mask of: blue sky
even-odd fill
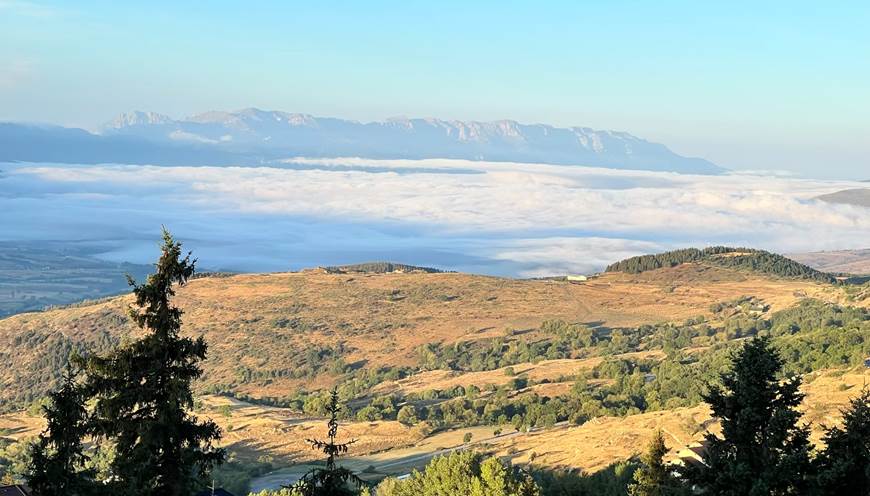
[[[178,117],[210,109],[236,109],[251,106],[365,120],[401,115],[483,120],[507,118],[523,121],[623,130],[667,144],[680,153],[708,158],[728,168],[786,170],[807,176],[870,180],[870,2],[626,2],[451,2],[103,2],[99,1],[35,2],[0,0],[0,120],[39,121],[94,128],[123,110],[152,110]]]

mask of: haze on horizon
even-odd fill
[[[689,2],[629,3],[551,2],[546,5],[448,2],[429,5],[388,2],[345,3],[338,5],[262,2],[253,7],[215,1],[206,8],[169,3],[0,1],[0,121],[46,122],[93,129],[121,112],[139,109],[181,117],[199,112],[254,107],[370,121],[398,115],[470,120],[514,119],[522,122],[619,130],[665,144],[679,154],[704,158],[731,169],[781,171],[808,177],[870,180],[870,56],[870,5],[863,2],[777,2],[712,5]]]

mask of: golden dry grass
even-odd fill
[[[302,352],[314,346],[343,344],[347,362],[366,367],[415,364],[415,349],[426,342],[450,343],[505,335],[507,329],[530,330],[549,319],[615,327],[710,316],[710,305],[745,295],[759,297],[774,311],[790,307],[806,296],[843,304],[846,298],[841,288],[813,282],[761,277],[749,273],[695,264],[637,274],[608,273],[581,284],[552,281],[527,281],[461,274],[327,274],[320,272],[245,275],[195,280],[179,291],[177,302],[184,310],[185,334],[203,335],[210,345],[199,390],[209,385],[238,383],[238,367],[270,371],[291,365]],[[684,446],[708,427],[715,429],[704,406],[618,418],[600,418],[578,427],[559,426],[549,431],[521,433],[490,440],[494,427],[472,428],[473,440],[520,463],[530,462],[548,467],[571,466],[593,471],[641,451],[653,428],[664,428],[672,448]],[[60,338],[85,343],[103,330],[119,338],[135,332],[123,316],[128,297],[90,305],[0,319],[0,349],[8,366],[0,371],[0,400],[12,393],[48,385],[33,378],[44,378],[51,364],[44,363],[48,343]],[[204,408],[197,413],[214,419],[225,429],[224,443],[246,460],[269,454],[279,463],[300,463],[317,456],[303,440],[325,436],[325,419],[303,418],[284,409],[255,406],[221,397],[203,396]],[[431,435],[395,422],[351,422],[342,425],[341,438],[356,438],[349,461],[359,467],[388,464],[391,474],[421,462],[419,456],[462,445],[465,428]],[[806,417],[815,424],[836,422],[837,412],[868,378],[862,370],[844,374],[818,374],[808,377]],[[375,393],[401,392],[405,393],[470,385],[505,384],[513,378],[500,369],[482,372],[431,371],[377,386]],[[544,396],[566,393],[571,383],[557,381],[596,366],[602,358],[553,360],[512,366],[516,375],[525,375],[537,383],[529,389]],[[330,386],[337,377],[327,372],[304,378],[279,377],[235,385],[236,391],[259,396],[287,396],[302,388],[310,390]],[[7,437],[18,439],[36,434],[43,427],[40,420],[18,414],[0,416],[0,427]],[[222,415],[222,405],[230,405],[230,416]],[[34,336],[23,342],[17,338],[23,335]],[[641,357],[655,356],[658,352],[645,352]]]
[[[44,430],[46,424],[43,417],[31,416],[23,412],[17,412],[19,413],[0,415],[0,427],[1,437],[15,441],[31,438],[37,435]]]
[[[495,426],[460,428],[427,436],[420,428],[411,428],[392,421],[366,422],[342,422],[339,436],[341,440],[356,439],[346,463],[356,471],[370,466],[384,466],[383,473],[404,473],[411,467],[423,465],[430,454],[464,445],[463,437],[466,432],[472,433],[474,446],[508,457],[518,464],[532,463],[544,467],[571,467],[593,472],[642,452],[654,429],[663,429],[672,457],[676,451],[701,438],[706,429],[719,434],[718,426],[705,405],[695,407],[652,412],[624,417],[601,417],[579,426],[560,425],[548,430],[518,433],[508,426],[501,426],[502,436],[494,439]],[[319,457],[307,444],[305,438],[323,438],[325,434],[325,419],[305,418],[286,409],[256,406],[222,397],[206,396],[201,399],[204,406],[198,415],[214,419],[225,431],[223,443],[243,459],[254,460],[263,455],[272,456],[278,465],[311,462]],[[808,375],[803,390],[807,395],[803,405],[804,419],[812,425],[812,442],[821,443],[822,425],[836,425],[840,420],[840,412],[870,379],[870,371],[862,370],[826,371]],[[36,435],[44,426],[42,419],[21,414],[0,415],[0,425],[5,437],[18,440]],[[221,413],[221,405],[230,405],[230,417]],[[556,387],[560,384],[543,384],[542,387]]]
[[[812,282],[761,277],[750,273],[695,264],[686,265],[636,274],[609,273],[580,284],[542,280],[520,280],[452,273],[333,274],[311,271],[298,273],[256,274],[194,280],[179,291],[177,301],[184,310],[184,331],[190,335],[204,335],[210,347],[201,386],[212,384],[236,384],[235,390],[256,396],[286,396],[301,388],[316,389],[330,386],[336,378],[328,373],[299,379],[280,373],[268,379],[239,384],[239,368],[268,373],[299,365],[299,355],[310,347],[344,345],[346,362],[363,366],[414,365],[416,348],[428,342],[448,343],[503,335],[507,329],[535,329],[547,318],[613,327],[679,320],[709,313],[710,304],[746,295],[758,296],[775,310],[789,307],[805,295],[839,303],[845,300],[840,288]],[[102,330],[116,337],[136,332],[124,317],[128,297],[85,306],[15,316],[0,320],[0,347],[9,366],[0,371],[0,401],[25,387],[36,392],[50,385],[37,378],[46,376],[48,344],[60,339],[78,342],[93,340]],[[39,336],[21,344],[15,338],[27,332]]]
[[[709,408],[702,406],[654,412],[624,417],[602,417],[576,427],[565,426],[515,437],[493,445],[493,449],[500,455],[510,456],[515,463],[529,463],[533,458],[534,464],[547,467],[571,467],[593,472],[642,452],[655,429],[663,429],[672,457],[676,451],[701,438],[706,429],[719,435],[718,425],[711,419]],[[835,425],[841,420],[840,410],[848,405],[849,399],[859,394],[864,384],[870,381],[870,372],[863,370],[841,371],[811,374],[803,388],[807,396],[801,408],[804,413],[804,420],[812,425],[811,438],[818,445],[821,441],[824,425]]]
[[[524,376],[535,382],[546,380],[554,381],[560,378],[570,378],[583,371],[590,370],[606,359],[616,358],[631,359],[664,358],[664,353],[658,350],[628,353],[603,357],[593,357],[585,359],[567,359],[545,360],[535,363],[525,363],[489,371],[467,372],[436,370],[419,373],[397,381],[386,381],[373,388],[375,394],[400,393],[417,393],[429,390],[446,390],[459,386],[466,387],[472,385],[482,388],[488,384],[499,386],[507,384],[517,376]],[[514,370],[514,375],[507,375],[507,368]]]
[[[202,399],[205,409],[198,415],[214,420],[224,431],[223,444],[242,458],[255,459],[263,455],[272,456],[278,463],[299,463],[318,458],[318,453],[311,448],[306,439],[326,439],[326,419],[302,417],[284,409],[251,405],[223,397],[207,396]],[[349,455],[361,455],[409,445],[421,440],[424,436],[420,429],[411,428],[394,421],[378,421],[374,422],[356,422],[342,423],[339,432],[340,441],[356,440],[350,450]],[[220,405],[230,405],[230,416],[225,416]]]

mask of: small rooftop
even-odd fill
[[[16,484],[12,485],[0,486],[0,496],[30,496],[29,489],[25,486]]]

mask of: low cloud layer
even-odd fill
[[[550,165],[473,162],[453,160],[381,161],[361,159],[291,160],[277,167],[245,167],[60,166],[36,164],[4,167],[6,177],[0,177],[0,209],[17,214],[14,219],[4,215],[5,238],[92,239],[112,244],[112,257],[141,258],[133,245],[152,236],[162,222],[197,244],[200,257],[207,265],[250,270],[278,270],[307,265],[386,259],[498,274],[530,276],[597,271],[607,263],[626,256],[677,247],[736,243],[785,252],[870,247],[870,210],[861,207],[828,204],[814,199],[818,195],[858,186],[854,182],[810,180],[769,175],[699,176]]]

